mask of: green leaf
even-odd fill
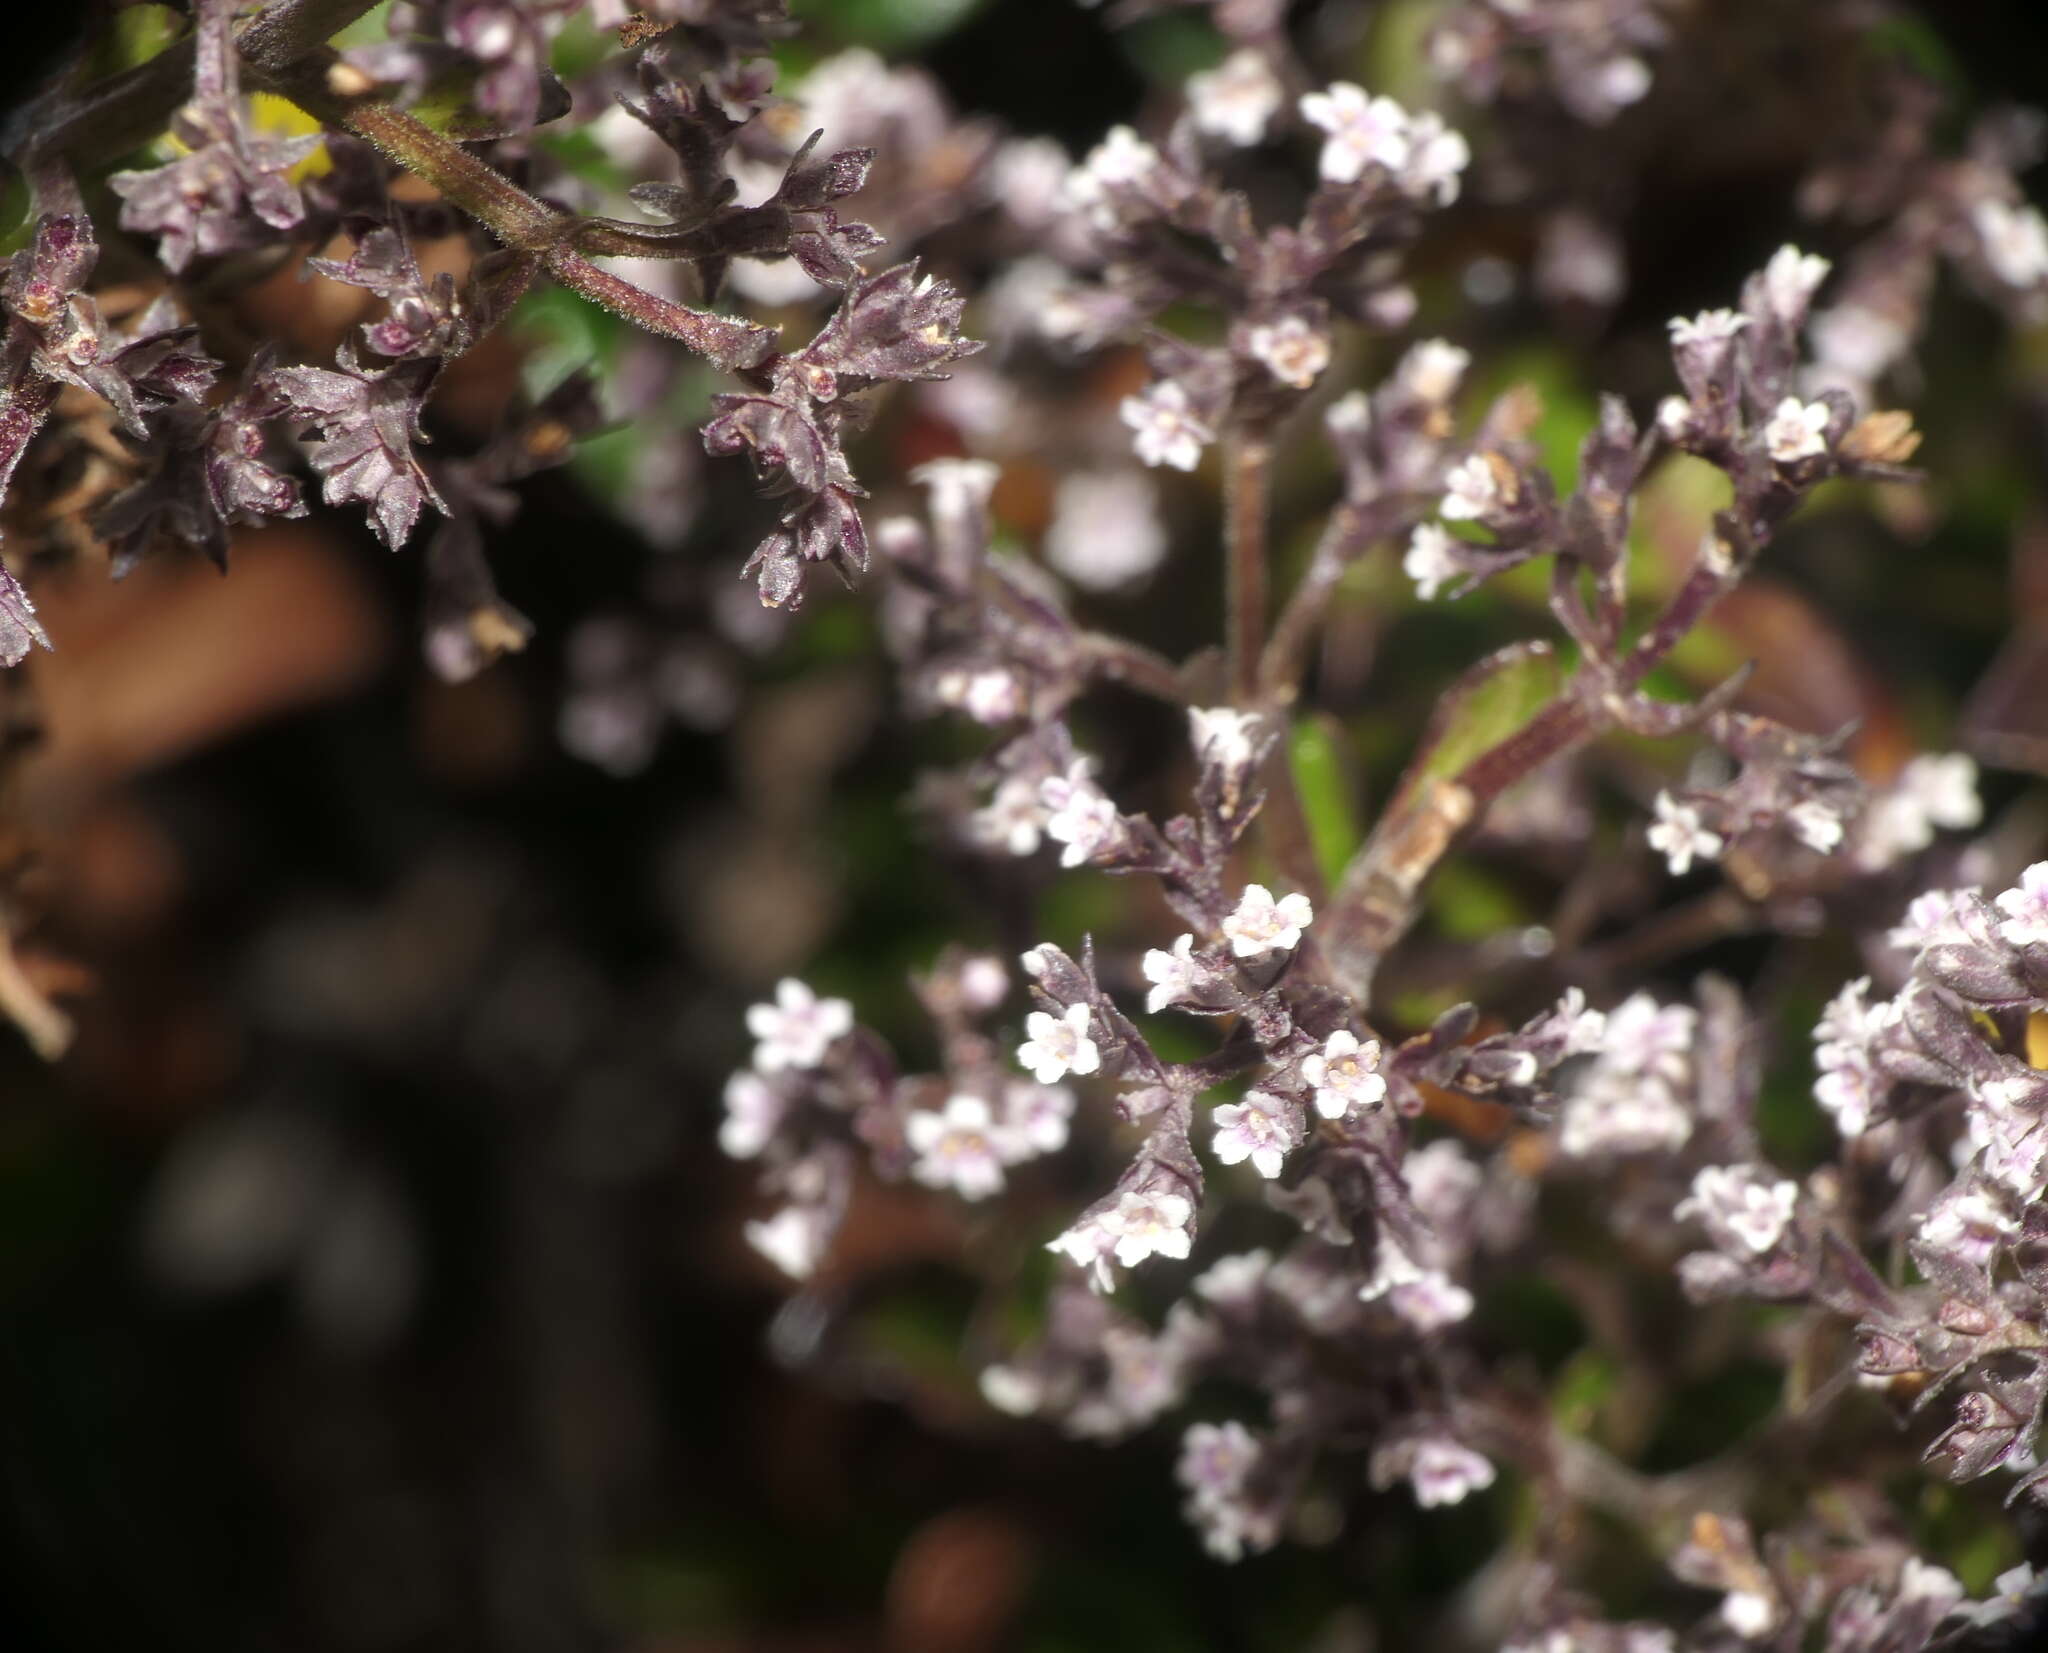
[[[1551,644],[1535,640],[1503,648],[1471,668],[1444,694],[1397,792],[1395,806],[1412,799],[1430,781],[1453,778],[1473,760],[1523,728],[1560,693],[1568,676],[1565,664]]]
[[[1290,734],[1288,757],[1315,856],[1327,883],[1334,887],[1362,837],[1347,768],[1337,735],[1326,718],[1297,719]]]

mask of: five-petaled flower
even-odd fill
[[[1445,496],[1440,505],[1441,515],[1450,520],[1475,520],[1483,518],[1501,499],[1500,480],[1490,456],[1484,453],[1474,453],[1452,468],[1445,476]]]
[[[1302,1078],[1313,1090],[1315,1110],[1324,1118],[1339,1119],[1355,1107],[1376,1107],[1387,1095],[1387,1082],[1377,1070],[1382,1050],[1377,1040],[1361,1040],[1350,1031],[1342,1028],[1329,1036],[1320,1052],[1310,1053],[1301,1063]]]
[[[1142,462],[1151,466],[1166,466],[1192,472],[1199,463],[1202,449],[1215,440],[1215,432],[1195,416],[1186,390],[1179,383],[1168,380],[1152,383],[1142,393],[1124,398],[1119,409],[1122,422],[1132,430],[1134,451]]]
[[[1079,1075],[1093,1074],[1100,1066],[1100,1051],[1090,1036],[1091,1010],[1084,1002],[1068,1005],[1059,1017],[1041,1011],[1028,1014],[1025,1021],[1027,1038],[1017,1051],[1018,1060],[1042,1084],[1050,1085],[1070,1072]]]
[[[1116,1262],[1129,1269],[1153,1254],[1184,1261],[1191,1249],[1189,1226],[1195,1208],[1187,1197],[1162,1191],[1126,1191],[1098,1219],[1102,1228],[1113,1238]]]
[[[820,1065],[831,1045],[851,1031],[853,1020],[851,1005],[845,999],[820,999],[805,983],[788,977],[777,985],[775,1002],[752,1005],[746,1013],[746,1026],[757,1042],[753,1066],[764,1074],[789,1069],[810,1069]]]
[[[1389,97],[1372,97],[1354,83],[1337,82],[1324,91],[1305,94],[1298,105],[1304,118],[1327,133],[1319,161],[1321,177],[1330,183],[1355,182],[1373,163],[1395,172],[1407,164],[1411,151],[1408,113]]]
[[[1773,314],[1789,327],[1797,327],[1804,319],[1814,294],[1830,269],[1830,261],[1821,256],[1805,253],[1788,243],[1777,251],[1766,266],[1763,277],[1766,299]]]
[[[2048,861],[2035,863],[2024,870],[2017,886],[2000,894],[1995,900],[1997,909],[2003,916],[1998,928],[2001,938],[2015,948],[2048,946]]]
[[[1792,1222],[1798,1195],[1797,1185],[1789,1180],[1768,1178],[1754,1167],[1709,1165],[1696,1173],[1689,1196],[1674,1209],[1677,1218],[1698,1217],[1718,1247],[1731,1253],[1741,1250],[1760,1255],[1773,1249]]]
[[[1264,136],[1269,122],[1283,101],[1284,91],[1262,52],[1246,47],[1230,55],[1214,69],[1190,76],[1186,88],[1190,112],[1198,130],[1242,148],[1257,144]]]
[[[1305,896],[1295,892],[1276,900],[1268,888],[1259,884],[1247,885],[1235,909],[1222,921],[1221,930],[1236,957],[1249,958],[1298,946],[1303,930],[1313,919],[1312,906]]]
[[[1459,1503],[1470,1493],[1493,1484],[1496,1471],[1487,1458],[1449,1438],[1433,1437],[1417,1443],[1408,1476],[1418,1505],[1427,1508]]]
[[[930,1187],[953,1187],[966,1199],[977,1200],[999,1191],[1003,1185],[1003,1163],[1017,1157],[1004,1128],[997,1123],[986,1099],[976,1095],[958,1094],[949,1098],[942,1110],[915,1110],[905,1119],[905,1139],[917,1158],[911,1173]]]
[[[1254,326],[1246,337],[1249,351],[1278,382],[1299,389],[1308,389],[1330,361],[1330,338],[1300,314],[1289,314],[1274,322]]]
[[[1189,715],[1191,745],[1202,762],[1237,769],[1249,764],[1254,756],[1254,741],[1263,721],[1260,714],[1227,708],[1190,708]]]
[[[1064,776],[1048,776],[1039,784],[1039,801],[1048,813],[1043,823],[1045,833],[1064,845],[1060,864],[1069,867],[1080,866],[1117,842],[1121,832],[1118,812],[1113,802],[1090,779],[1088,759],[1076,759]]]
[[[1826,431],[1832,415],[1826,402],[1803,403],[1796,397],[1785,397],[1778,405],[1765,427],[1764,438],[1769,457],[1781,464],[1788,464],[1827,453]]]
[[[1464,571],[1456,559],[1457,539],[1439,524],[1426,522],[1416,526],[1402,561],[1403,572],[1415,582],[1419,596],[1425,600],[1433,600],[1445,585],[1459,578]]]
[[[1720,835],[1704,827],[1697,808],[1677,802],[1668,792],[1660,790],[1655,800],[1656,822],[1648,829],[1647,838],[1651,847],[1666,857],[1671,874],[1682,877],[1689,872],[1695,859],[1712,860],[1721,853],[1725,843]]]
[[[1147,1012],[1155,1014],[1169,1006],[1190,1001],[1204,968],[1193,956],[1194,936],[1190,933],[1178,937],[1171,950],[1149,949],[1141,959],[1141,971],[1150,985],[1146,1001]]]
[[[1238,1164],[1248,1159],[1259,1174],[1269,1180],[1279,1176],[1287,1152],[1296,1144],[1296,1129],[1285,1101],[1264,1091],[1249,1091],[1241,1103],[1220,1105],[1213,1111],[1216,1127],[1212,1146],[1217,1159],[1223,1164]]]

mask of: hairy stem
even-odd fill
[[[1270,434],[1263,429],[1244,429],[1232,434],[1225,447],[1224,480],[1226,572],[1226,649],[1232,698],[1241,708],[1255,705],[1259,694],[1261,656],[1265,644],[1268,595],[1268,520],[1272,450]]]
[[[1691,573],[1662,614],[1618,663],[1589,657],[1553,701],[1519,729],[1475,757],[1450,779],[1434,782],[1384,815],[1343,875],[1321,939],[1335,980],[1362,999],[1367,998],[1379,962],[1414,922],[1421,888],[1452,848],[1478,826],[1490,805],[1511,786],[1623,722],[1635,691],[1672,650],[1740,580],[1775,525],[1797,500],[1788,497],[1771,519],[1751,534],[1727,512],[1720,513]]]

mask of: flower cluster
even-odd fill
[[[752,1055],[725,1083],[717,1144],[757,1177],[745,1239],[830,1321],[866,1199],[933,1214],[982,1299],[965,1354],[1005,1425],[1109,1442],[1170,1421],[1187,1521],[1224,1562],[1405,1511],[1521,1509],[1473,1606],[1472,1640],[1525,1653],[1727,1653],[1736,1647],[1897,1653],[2041,1620],[2034,1575],[2009,1571],[1983,1602],[1921,1548],[1887,1456],[1895,1412],[1940,1474],[2048,1498],[2048,875],[2038,818],[2001,804],[1991,743],[1918,750],[1901,708],[1859,726],[1727,644],[1802,635],[1807,596],[1758,572],[1826,484],[1836,520],[1909,525],[1919,432],[1887,396],[1944,266],[2010,322],[2048,315],[2048,226],[2017,181],[2037,142],[2028,121],[1988,115],[1951,154],[1925,87],[1879,75],[1861,128],[1801,188],[1833,257],[1767,238],[1729,301],[1626,332],[1628,129],[1659,117],[1702,11],[1657,0],[1454,0],[1411,29],[1460,110],[1454,127],[1413,77],[1359,85],[1353,7],[1214,0],[1190,33],[1211,59],[1081,154],[953,106],[935,74],[854,47],[777,86],[786,0],[675,0],[587,7],[620,47],[592,52],[568,0],[403,0],[338,53],[322,37],[372,8],[194,0],[190,38],[136,72],[162,106],[150,163],[104,176],[126,236],[121,286],[99,268],[87,102],[53,89],[49,133],[20,140],[31,214],[0,288],[0,478],[9,524],[58,521],[118,573],[174,545],[225,563],[237,528],[306,514],[308,489],[396,550],[422,530],[425,656],[444,679],[472,678],[536,629],[500,595],[486,548],[534,478],[599,429],[701,420],[700,442],[637,441],[620,508],[663,550],[718,540],[723,599],[685,556],[653,558],[638,595],[569,629],[552,716],[564,746],[617,775],[645,768],[668,721],[716,729],[824,566],[867,591],[903,711],[935,722],[912,803],[933,864],[974,896],[980,926],[912,982],[929,1033],[887,1041],[844,999],[787,976],[740,1014]],[[1526,246],[1530,293],[1565,323],[1613,322],[1621,393],[1551,411],[1488,369],[1499,328],[1450,313],[1453,288],[1483,311],[1519,295]],[[553,285],[631,325],[597,365],[465,414],[461,384],[546,310]],[[1683,1386],[1731,1356],[1790,1372],[1784,1404],[1710,1460],[1674,1467]],[[1132,641],[1113,620],[1215,569],[1220,648]],[[255,343],[223,303],[293,271],[346,319]],[[1482,634],[1488,647],[1417,712],[1361,739],[1366,702]],[[1605,1530],[1624,1527],[1660,1577],[1626,1621],[1596,1600]],[[22,582],[0,565],[0,663],[52,644]],[[1531,1296],[1587,1350],[1565,1365],[1508,1345]],[[704,454],[749,460],[754,502],[720,497]],[[1883,8],[1825,6],[1829,60]],[[5,1008],[33,1000],[0,935]],[[946,1410],[986,1427],[964,1380]],[[309,123],[279,129],[257,89]]]

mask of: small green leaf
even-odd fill
[[[1520,730],[1560,693],[1566,680],[1566,667],[1549,643],[1534,640],[1501,649],[1466,672],[1444,695],[1397,792],[1396,804],[1408,801],[1429,781],[1453,778],[1476,758]]]
[[[1289,738],[1289,762],[1316,859],[1328,884],[1334,887],[1362,838],[1348,772],[1339,742],[1327,719],[1303,718],[1295,722]]]

